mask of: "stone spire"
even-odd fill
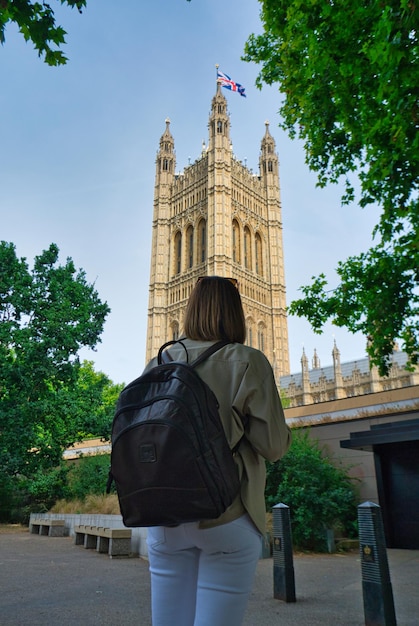
[[[303,400],[303,404],[308,404],[312,403],[311,384],[310,385],[309,372],[308,360],[303,347],[303,351],[301,359],[302,371],[302,378]]]
[[[274,339],[274,348],[280,363],[280,372],[289,372],[288,330],[286,308],[286,290],[282,233],[282,216],[280,192],[279,167],[279,160],[276,150],[275,141],[269,130],[269,122],[265,121],[265,133],[262,139],[259,160],[260,180],[266,200],[266,216],[268,227],[267,232],[266,247],[270,257],[271,295],[271,301],[274,314],[272,318],[272,335]]]
[[[279,160],[276,151],[275,141],[270,132],[269,127],[269,122],[265,121],[265,133],[261,143],[261,150],[259,162],[260,174],[262,179],[266,185],[277,187],[279,186]]]
[[[174,140],[170,130],[170,119],[166,118],[165,123],[166,123],[166,127],[160,139],[159,146],[159,150],[157,154],[157,173],[168,172],[166,173],[174,174],[176,164],[174,146]]]
[[[312,361],[312,368],[315,369],[320,369],[321,365],[320,360],[317,353],[316,349],[314,349],[314,353]]]
[[[223,148],[226,150],[231,151],[230,129],[230,120],[227,107],[227,101],[221,90],[221,83],[217,80],[217,87],[215,96],[212,98],[210,118],[209,121],[209,150],[216,148]]]
[[[154,193],[153,226],[152,235],[152,250],[150,272],[149,311],[149,319],[147,335],[147,358],[156,353],[156,349],[166,340],[166,331],[159,314],[163,307],[167,307],[167,285],[170,275],[170,266],[167,260],[168,255],[167,246],[170,239],[170,225],[169,227],[171,190],[175,176],[176,163],[173,137],[170,131],[170,119],[165,119],[166,127],[160,139],[156,160],[156,171]]]
[[[340,358],[340,352],[337,347],[336,340],[334,340],[334,346],[332,351],[333,365],[334,370],[335,392],[335,398],[338,399],[346,397],[346,394],[344,390]]]

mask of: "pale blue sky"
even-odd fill
[[[65,67],[49,68],[12,25],[6,29],[6,44],[0,48],[0,105],[2,123],[0,161],[0,239],[15,242],[18,256],[31,260],[54,241],[59,247],[62,260],[70,256],[112,308],[97,352],[82,353],[115,382],[127,382],[138,375],[144,366],[145,353],[155,161],[159,140],[169,116],[175,144],[178,172],[199,156],[203,141],[208,139],[207,125],[212,95],[216,92],[215,65],[246,87],[247,99],[224,89],[229,105],[234,154],[257,173],[260,144],[268,119],[280,159],[287,302],[298,296],[298,288],[323,270],[332,280],[337,261],[368,248],[377,212],[341,206],[338,188],[315,189],[316,177],[306,168],[302,144],[290,141],[278,127],[280,95],[276,88],[255,89],[258,67],[240,60],[248,34],[261,31],[258,0],[148,0],[89,0],[83,15],[52,2],[59,21],[68,32],[65,52],[70,60]],[[303,345],[310,360],[315,347],[323,366],[330,365],[334,337],[340,350],[342,362],[365,357],[365,340],[329,325],[322,336],[314,335],[306,321],[289,317],[291,372],[299,371]]]

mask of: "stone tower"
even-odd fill
[[[175,150],[169,119],[160,141],[156,162],[147,341],[147,361],[156,354],[161,344],[181,335],[183,315],[188,298],[199,276],[214,275],[237,278],[245,312],[247,328],[247,344],[262,350],[273,366],[277,379],[289,373],[289,356],[279,177],[279,165],[274,140],[270,133],[268,122],[261,144],[259,163],[259,175],[255,175],[233,155],[230,133],[230,120],[225,97],[218,82],[216,93],[212,100],[209,122],[209,144],[203,147],[201,155],[181,173],[175,173]]]

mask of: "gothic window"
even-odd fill
[[[175,272],[176,274],[180,273],[181,269],[181,263],[182,241],[182,236],[180,232],[181,231],[178,231],[175,236]]]
[[[189,226],[187,230],[186,236],[187,248],[187,264],[188,268],[192,268],[193,266],[193,227]]]
[[[237,221],[233,219],[232,230],[232,259],[234,263],[240,263],[240,234],[239,225]]]
[[[246,344],[251,347],[253,347],[253,323],[254,325],[253,319],[250,317],[246,319]]]
[[[263,324],[259,324],[258,329],[258,349],[263,352],[264,350],[264,343],[265,339],[264,334],[264,328]]]
[[[204,262],[207,257],[207,237],[206,222],[203,218],[199,223],[198,230],[198,235],[199,251],[198,256],[199,262]]]
[[[268,172],[273,172],[273,166],[272,161],[268,161]]]
[[[246,269],[251,269],[252,267],[251,243],[251,236],[250,231],[248,227],[245,227],[244,232],[244,265]]]
[[[262,242],[261,237],[259,233],[257,233],[255,239],[255,262],[256,272],[257,274],[262,276],[263,274],[262,251]]]
[[[174,322],[172,325],[172,340],[177,340],[179,337],[179,326],[178,322]]]
[[[222,121],[218,120],[217,123],[217,133],[222,133],[223,129],[223,125]]]
[[[168,159],[163,159],[163,170],[166,171],[168,170]]]

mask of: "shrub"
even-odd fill
[[[73,500],[80,501],[83,506],[78,508],[85,508],[85,501],[90,496],[104,496],[106,487],[110,463],[110,455],[87,456],[83,457],[73,464],[64,463],[56,468],[39,470],[30,477],[18,476],[10,477],[6,475],[0,486],[0,522],[6,523],[17,522],[26,524],[32,512],[41,513],[50,511],[57,501],[62,502]],[[97,505],[101,508],[116,509],[111,500],[101,505],[98,499]],[[93,501],[87,508],[94,509]]]
[[[289,506],[294,545],[300,549],[326,551],[326,529],[332,528],[353,537],[356,524],[358,499],[355,484],[348,475],[346,468],[326,456],[316,440],[311,439],[307,431],[294,429],[293,434],[293,442],[288,452],[279,462],[267,463],[266,505],[268,510],[280,502]]]
[[[89,495],[102,495],[105,493],[110,465],[110,454],[101,454],[99,455],[81,457],[71,468],[69,476],[69,483],[68,498],[84,500]]]
[[[59,498],[65,498],[67,495],[67,467],[64,465],[49,470],[43,469],[34,473],[30,478],[18,475],[13,477],[7,477],[0,492],[0,521],[27,524],[31,512],[47,512],[53,503]]]
[[[0,483],[0,523],[7,523],[14,522],[14,512],[17,507],[19,502],[19,498],[16,487],[16,481],[11,477],[4,474]]]

